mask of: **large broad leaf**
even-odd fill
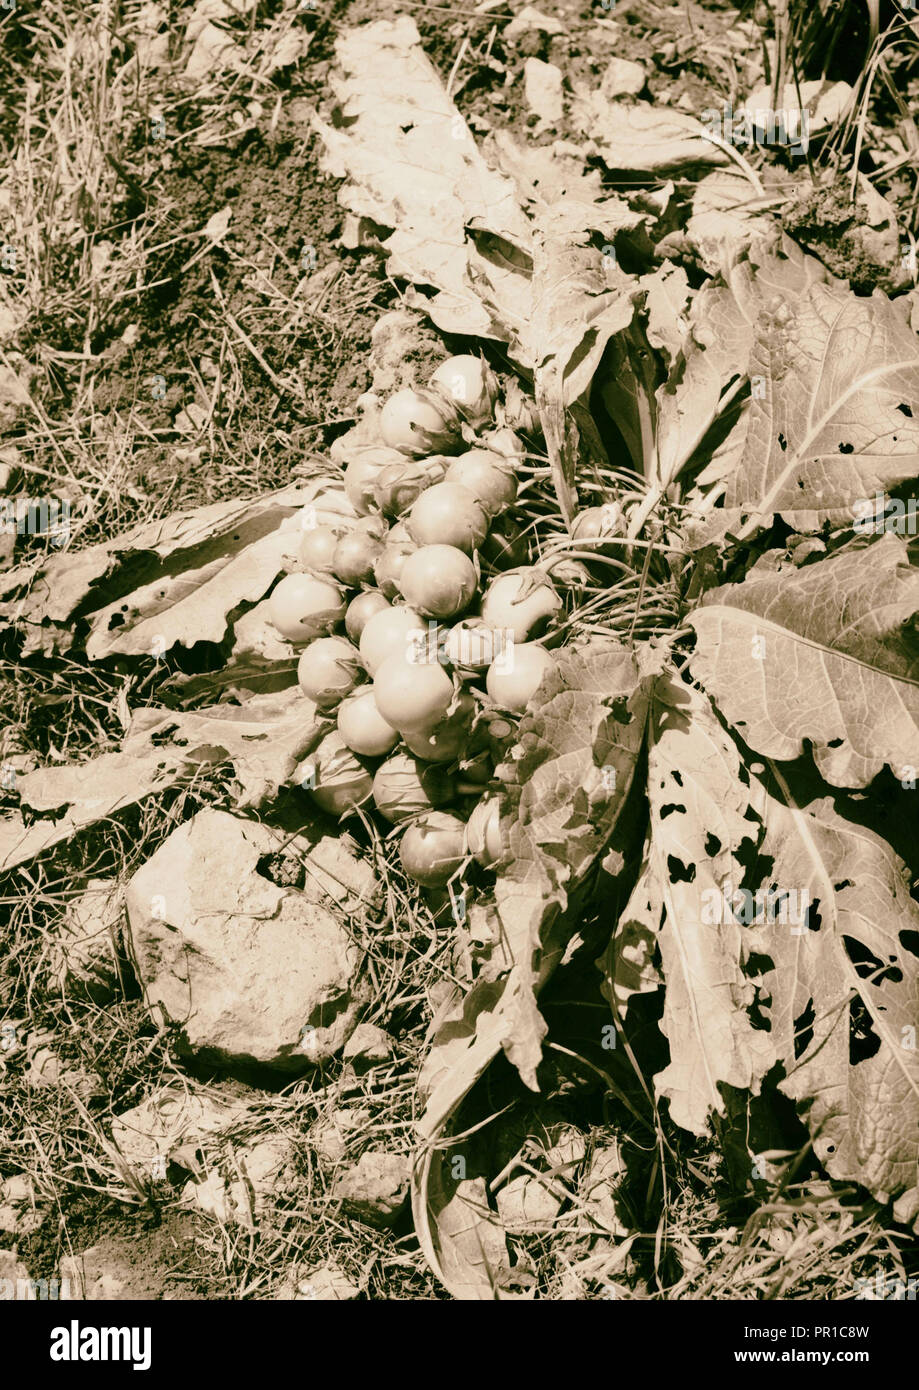
[[[64,842],[84,829],[184,779],[189,774],[182,752],[175,749],[149,746],[143,753],[112,752],[83,763],[39,769],[18,780],[16,790],[20,792],[22,804],[35,810],[56,812],[53,817],[26,820],[19,811],[0,817],[0,871],[6,871],[28,862],[52,847]]]
[[[34,819],[28,825],[20,812],[0,818],[0,871],[24,863],[83,829],[169,787],[192,780],[200,770],[231,762],[239,785],[238,806],[256,806],[288,782],[296,766],[331,726],[328,720],[317,714],[316,707],[297,686],[279,693],[256,695],[240,704],[226,703],[195,711],[142,710],[135,716],[121,749],[84,762],[41,768],[16,780],[22,806],[39,813],[54,813],[54,819]]]
[[[681,1127],[704,1134],[710,1112],[724,1113],[720,1083],[755,1091],[775,1060],[772,1040],[752,1022],[757,987],[744,971],[744,928],[729,914],[721,922],[706,921],[702,908],[707,891],[720,901],[722,886],[744,878],[739,856],[754,832],[747,814],[750,803],[748,786],[742,781],[740,755],[715,718],[707,698],[689,688],[662,678],[656,683],[652,711],[648,784],[651,815],[646,869],[641,887],[652,905],[646,931],[658,913],[661,968],[666,987],[662,1030],[670,1041],[671,1063],[655,1080],[659,1096],[669,1097],[672,1117]],[[627,911],[615,935],[635,954],[637,913]]]
[[[740,584],[723,586],[710,592],[689,619],[698,639],[690,667],[726,717],[758,753],[785,761],[799,755],[808,739],[821,774],[835,786],[863,787],[888,763],[898,777],[919,766],[919,639],[913,622],[919,610],[919,571],[909,565],[906,544],[889,534],[868,548],[850,548],[800,568],[773,570],[755,567]]]
[[[897,1197],[897,1217],[908,1223],[919,1214],[919,1053],[916,1046],[919,995],[919,906],[910,894],[909,872],[882,837],[839,816],[828,798],[798,809],[788,795],[784,806],[768,799],[763,813],[767,831],[761,853],[773,861],[772,877],[788,895],[797,893],[797,910],[786,914],[787,920],[758,927],[752,948],[775,962],[763,981],[774,1042],[787,1074],[780,1088],[795,1099],[813,1137],[815,1154],[834,1178],[861,1183],[881,1202]]]
[[[636,467],[642,471],[658,497],[688,466],[709,462],[705,483],[713,484],[731,475],[740,459],[746,440],[746,411],[732,424],[730,448],[721,447],[716,467],[698,452],[729,403],[754,371],[751,362],[759,322],[766,306],[794,306],[809,286],[829,278],[820,263],[779,232],[756,240],[720,281],[708,283],[692,296],[688,309],[678,300],[671,304],[672,326],[665,336],[658,321],[669,300],[661,296],[661,272],[640,278],[639,288],[645,291],[648,320],[646,333],[636,324],[615,339],[599,383],[605,404],[623,434]],[[661,382],[649,349],[663,343],[668,361],[667,379]],[[762,387],[757,379],[753,382],[757,394]],[[723,440],[714,440],[711,447],[723,446]]]
[[[678,1124],[700,1135],[725,1107],[723,1085],[756,1089],[776,1062],[784,1068],[783,1090],[793,1097],[812,1135],[815,1153],[833,1177],[863,1184],[879,1201],[897,1199],[897,1214],[907,1222],[919,1212],[919,1055],[914,1042],[919,1003],[919,905],[910,897],[908,871],[886,843],[872,831],[848,822],[824,799],[799,808],[777,772],[774,792],[743,768],[737,749],[703,697],[658,681],[648,765],[652,813],[648,860],[637,911],[627,910],[603,964],[622,974],[608,981],[607,992],[618,1004],[653,981],[634,977],[643,933],[659,944],[666,994],[662,1027],[670,1043],[671,1062],[654,1083]]]
[[[580,95],[572,102],[571,119],[575,128],[595,143],[597,150],[609,169],[616,171],[638,171],[657,174],[693,167],[722,165],[730,162],[730,156],[708,137],[704,126],[694,118],[682,112],[645,102],[629,103],[611,102],[600,90]]]
[[[508,137],[490,142],[493,156],[514,178],[489,167],[421,47],[414,21],[404,17],[348,31],[335,48],[342,75],[335,83],[343,115],[343,128],[315,119],[326,149],[326,167],[346,180],[338,197],[354,213],[392,231],[382,242],[390,273],[438,293],[414,299],[443,331],[497,337],[507,341],[510,358],[535,377],[535,392],[560,506],[567,521],[574,510],[574,466],[579,438],[570,409],[586,393],[609,338],[631,322],[634,285],[595,244],[598,236],[610,247],[618,233],[633,231],[647,219],[616,197],[602,197],[597,181],[580,174],[576,161],[542,150],[524,153]]]
[[[522,723],[513,760],[504,766],[501,823],[508,849],[499,867],[493,903],[481,916],[493,950],[471,992],[443,1016],[420,1080],[428,1101],[419,1128],[426,1145],[416,1163],[412,1194],[416,1229],[438,1277],[459,1297],[495,1298],[495,1278],[487,1261],[468,1252],[487,1248],[488,1233],[476,1235],[475,1201],[443,1175],[444,1151],[436,1146],[465,1095],[502,1048],[530,1088],[537,1089],[536,1071],[546,1027],[536,1005],[537,995],[561,958],[572,928],[563,915],[577,887],[610,838],[630,787],[644,735],[648,686],[631,651],[600,643],[559,657],[558,667],[547,676]],[[456,1232],[462,1232],[462,1248],[457,1249]],[[481,924],[470,914],[473,931]]]
[[[728,481],[724,504],[728,512],[747,517],[738,534],[743,539],[778,513],[799,532],[817,529],[828,519],[836,523],[852,522],[859,501],[914,477],[919,469],[919,343],[901,308],[878,291],[871,299],[859,298],[840,288],[817,284],[809,289],[795,312],[787,305],[760,318],[748,371],[762,382],[762,392],[752,400],[744,460]]]
[[[339,74],[333,79],[341,113],[338,125],[315,119],[314,124],[325,146],[324,166],[337,177],[348,179],[337,196],[357,216],[392,230],[383,243],[391,274],[438,291],[424,306],[440,329],[454,333],[505,337],[504,328],[497,327],[472,281],[485,285],[496,302],[509,306],[522,295],[528,301],[530,287],[515,263],[505,264],[497,248],[480,252],[466,230],[470,225],[528,253],[530,228],[519,206],[512,182],[486,165],[467,126],[421,46],[417,28],[410,17],[402,16],[346,30],[335,43]]]
[[[534,230],[533,279],[533,315],[519,338],[525,360],[534,363],[535,396],[560,504],[566,522],[572,519],[579,435],[568,408],[588,391],[610,337],[626,328],[634,315],[634,294],[625,275],[615,272],[616,286],[609,286],[609,273],[602,254],[590,244],[590,233],[597,226],[612,238],[617,218],[590,204],[559,205],[540,214]]]
[[[17,567],[2,578],[0,619],[25,631],[24,655],[37,648],[67,650],[74,642],[74,619],[85,618],[92,627],[86,650],[92,659],[114,654],[160,655],[178,643],[189,646],[201,640],[221,641],[227,630],[227,615],[241,603],[260,599],[281,570],[285,556],[297,553],[297,514],[310,505],[312,522],[355,517],[344,493],[320,479],[287,487],[258,499],[214,504],[137,526],[112,540]]]

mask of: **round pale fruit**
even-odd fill
[[[466,844],[468,852],[485,868],[490,868],[501,858],[504,846],[500,825],[500,799],[495,795],[486,794],[477,803],[466,825]]]
[[[378,710],[372,691],[358,692],[344,700],[339,706],[337,717],[338,731],[348,748],[356,754],[368,757],[381,757],[391,751],[399,740],[399,734],[383,717]]]
[[[371,774],[358,760],[346,745],[338,732],[332,732],[325,737],[312,755],[299,765],[294,775],[295,782],[308,792],[319,808],[331,815],[343,816],[356,810],[372,793],[373,779]]]
[[[373,779],[373,798],[379,812],[387,819],[395,824],[448,803],[455,795],[455,779],[436,765],[425,765],[408,754],[395,754],[378,768]]]
[[[460,868],[466,856],[465,845],[465,824],[460,818],[449,813],[433,811],[421,817],[405,829],[400,846],[400,857],[406,874],[420,884],[427,887],[443,887]]]
[[[437,544],[451,546],[470,553],[481,545],[488,531],[489,513],[473,492],[460,484],[453,482],[442,482],[434,485],[420,494],[412,506],[408,523],[411,534],[420,546]]]
[[[386,516],[396,517],[409,509],[422,491],[443,480],[449,461],[445,456],[436,455],[428,458],[412,459],[403,457],[400,463],[387,466],[378,476],[375,483],[375,495],[378,506]]]
[[[355,454],[344,470],[344,486],[347,497],[358,514],[363,516],[373,511],[375,507],[374,483],[381,470],[381,462],[373,456],[378,451],[369,449],[364,453]]]
[[[407,663],[418,647],[418,633],[424,631],[424,620],[417,611],[404,607],[388,607],[375,614],[367,621],[361,634],[359,646],[361,658],[368,673],[373,676],[387,659],[397,656]]]
[[[503,708],[519,713],[524,711],[538,688],[545,674],[555,665],[554,658],[545,648],[535,643],[515,643],[511,653],[492,664],[486,676],[486,689],[490,698]]]
[[[508,513],[504,513],[497,517],[482,546],[480,553],[481,559],[491,566],[504,570],[525,565],[529,558],[529,546],[526,535]]]
[[[400,653],[386,659],[375,672],[373,685],[375,698],[381,714],[404,735],[408,731],[432,730],[443,719],[454,696],[453,682],[438,662],[413,662]]]
[[[297,670],[298,681],[302,690],[321,709],[331,708],[352,691],[365,676],[358,650],[352,643],[341,637],[332,636],[313,640],[300,657]]]
[[[541,625],[561,608],[561,599],[544,572],[534,567],[523,567],[498,576],[490,583],[483,597],[480,614],[489,626],[502,630],[513,638],[514,643],[524,642]]]
[[[498,395],[498,382],[494,374],[481,358],[470,355],[459,355],[450,358],[440,364],[429,379],[429,385],[440,392],[452,402],[458,411],[475,425],[480,427],[492,418],[493,407]]]
[[[329,630],[343,617],[346,606],[345,598],[338,586],[327,580],[303,573],[286,575],[277,585],[268,600],[268,613],[273,624],[282,635],[292,641],[305,642]]]
[[[405,387],[389,398],[383,406],[380,416],[380,428],[383,439],[387,446],[407,455],[425,455],[451,450],[459,437],[458,420],[455,410],[436,392],[419,392]]]
[[[330,574],[332,570],[332,558],[343,529],[329,525],[321,525],[303,531],[299,549],[299,558],[305,570],[317,574]]]
[[[622,535],[625,529],[625,524],[621,505],[617,502],[613,502],[585,509],[576,515],[571,526],[571,534],[575,540],[583,542],[595,541]]]
[[[373,578],[375,561],[382,552],[383,546],[379,540],[363,531],[355,530],[341,537],[334,552],[333,559],[333,569],[337,578],[348,587],[355,587]]]
[[[389,608],[389,604],[382,594],[375,590],[369,589],[358,594],[348,606],[345,616],[345,628],[352,641],[358,643],[368,620],[377,613]]]
[[[410,554],[403,565],[400,580],[403,595],[409,603],[421,613],[440,618],[450,618],[462,612],[468,605],[476,591],[476,570],[470,558],[462,551],[448,545],[426,545]]]
[[[379,589],[388,600],[395,600],[401,593],[402,574],[408,557],[416,551],[418,547],[412,539],[388,541],[374,564],[374,578]]]
[[[406,745],[413,754],[425,761],[432,762],[456,762],[468,748],[472,721],[475,711],[475,701],[469,693],[464,691],[457,697],[456,708],[431,729],[426,728],[405,731],[403,737]]]
[[[446,660],[460,672],[474,672],[487,669],[501,653],[505,644],[502,636],[478,618],[470,618],[452,627],[447,635],[444,649]]]
[[[462,485],[477,498],[490,518],[513,504],[517,496],[517,482],[507,460],[502,456],[487,450],[473,449],[459,456],[452,461],[446,473],[445,482]]]

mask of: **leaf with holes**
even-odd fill
[[[606,996],[623,1012],[630,994],[653,987],[654,979],[634,969],[659,947],[665,995],[661,1027],[669,1041],[671,1062],[655,1079],[657,1094],[669,1100],[672,1118],[685,1129],[704,1135],[715,1114],[725,1114],[725,1086],[756,1092],[777,1061],[785,1071],[779,1087],[796,1101],[818,1157],[832,1176],[864,1185],[881,1203],[895,1198],[900,1219],[911,1222],[919,1212],[919,1056],[915,1046],[919,1004],[919,906],[910,895],[907,868],[878,834],[844,819],[826,798],[799,807],[777,772],[775,793],[743,766],[739,751],[702,694],[659,679],[652,704],[649,786],[651,821],[645,871],[604,959]]]

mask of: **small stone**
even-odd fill
[[[566,33],[565,25],[557,18],[544,14],[533,6],[527,5],[518,12],[504,30],[504,38],[513,41],[524,34],[538,32],[554,35]]]
[[[381,1226],[391,1225],[398,1217],[407,1200],[410,1171],[409,1157],[368,1149],[357,1163],[339,1176],[333,1187],[333,1196],[342,1200],[344,1206],[350,1214],[372,1225]]]
[[[26,1266],[19,1261],[16,1250],[0,1249],[0,1288],[13,1290],[8,1296],[18,1301],[34,1301],[35,1292],[31,1284],[31,1277]]]
[[[556,66],[531,57],[526,60],[524,71],[525,97],[529,110],[539,118],[539,128],[557,126],[562,122],[564,113],[563,93],[562,89],[563,75],[560,69]]]
[[[360,1024],[345,1045],[342,1055],[345,1061],[364,1062],[372,1064],[386,1062],[392,1055],[393,1049],[392,1040],[384,1030],[372,1024]]]
[[[601,83],[601,93],[611,99],[627,95],[636,96],[644,89],[647,79],[646,69],[641,63],[613,57],[608,64]]]
[[[371,1112],[363,1108],[347,1109],[343,1108],[334,1112],[330,1118],[316,1123],[310,1131],[309,1138],[311,1146],[316,1154],[328,1164],[337,1164],[343,1160],[347,1152],[349,1140],[371,1123]]]
[[[214,1095],[193,1093],[180,1086],[166,1086],[157,1089],[138,1105],[114,1118],[111,1127],[112,1139],[127,1163],[142,1177],[151,1178],[157,1158],[168,1160],[182,1149],[187,1161],[193,1162],[191,1156],[205,1141],[243,1119],[249,1113],[246,1102],[229,1089],[215,1091]]]
[[[102,1004],[111,1000],[119,985],[118,948],[124,912],[124,895],[120,885],[113,880],[95,879],[90,881],[85,891],[69,905],[51,949],[50,969],[62,989]]]

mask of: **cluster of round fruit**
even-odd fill
[[[360,519],[304,530],[299,555],[302,571],[283,577],[269,598],[269,616],[283,637],[306,645],[297,664],[300,686],[323,712],[337,711],[337,725],[295,775],[323,810],[341,816],[372,800],[380,814],[394,824],[408,821],[399,847],[404,868],[418,883],[443,887],[470,854],[488,868],[500,857],[498,800],[487,786],[514,730],[507,715],[522,713],[554,659],[537,637],[562,604],[546,572],[520,560],[520,538],[506,514],[517,498],[513,436],[507,429],[484,439],[485,447],[466,447],[492,418],[498,383],[483,361],[463,355],[440,365],[425,391],[400,390],[385,403],[379,417],[383,444],[355,452],[345,469],[345,490]],[[440,809],[463,795],[479,798],[468,820]],[[474,616],[469,616],[481,584],[483,558],[491,571]]]

